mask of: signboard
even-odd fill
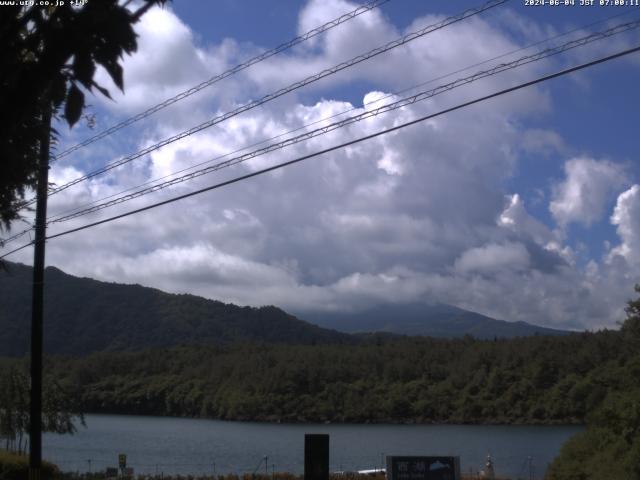
[[[122,469],[126,468],[126,461],[127,459],[126,454],[119,454],[118,456],[119,464],[119,468]]]
[[[455,456],[387,456],[387,480],[460,480],[460,464],[459,457]]]
[[[305,434],[304,480],[329,480],[329,434]]]

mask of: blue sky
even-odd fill
[[[479,105],[225,189],[49,242],[48,262],[71,273],[118,282],[136,283],[248,305],[275,304],[291,311],[354,310],[377,303],[444,302],[499,318],[573,329],[616,327],[635,282],[640,282],[640,163],[638,157],[639,53],[591,69]],[[53,216],[220,155],[350,109],[359,114],[367,102],[574,29],[571,34],[432,83],[428,89],[488,67],[640,17],[640,8],[580,6],[578,0],[573,7],[531,7],[512,1],[403,46],[159,150],[114,171],[52,197],[49,210]],[[115,103],[95,96],[90,101],[98,124],[93,132],[84,124],[64,133],[63,144],[68,146],[316,26],[355,8],[358,4],[342,0],[283,1],[179,0],[149,13],[139,25],[140,51],[125,60],[125,94],[117,93],[102,71],[98,78],[113,91]],[[51,171],[52,179],[60,185],[112,160],[138,150],[276,90],[481,2],[392,0],[378,8],[219,83],[123,131],[60,160]],[[361,136],[533,78],[640,44],[640,28],[452,91],[423,102],[103,211],[49,228],[53,233],[186,192]],[[30,264],[30,253],[24,250],[15,259]],[[581,27],[627,12],[588,28]]]
[[[589,87],[579,88],[570,80],[560,80],[549,86],[555,107],[553,112],[538,119],[532,119],[530,124],[555,131],[577,153],[598,158],[607,158],[620,162],[627,162],[631,165],[630,178],[638,180],[640,170],[636,156],[638,151],[637,122],[632,120],[637,117],[637,106],[640,101],[640,90],[637,86],[638,76],[630,73],[627,66],[613,65],[597,69],[589,73]],[[177,0],[174,5],[175,12],[191,26],[203,42],[218,42],[227,37],[262,45],[277,45],[287,38],[293,38],[297,33],[294,25],[302,2],[293,0],[266,2],[257,0],[240,2],[230,0],[218,2]],[[640,18],[640,8],[615,6],[579,6],[525,6],[521,2],[508,6],[540,28],[554,28],[559,33],[585,26],[622,13],[614,22]],[[563,177],[562,160],[556,156],[541,163],[538,155],[525,155],[519,165],[518,174],[509,179],[508,186],[521,193],[531,206],[532,212],[551,227],[553,221],[544,203],[534,203],[540,191],[550,194],[549,189],[554,179],[558,181]],[[401,28],[407,28],[414,19],[429,11],[451,16],[481,3],[472,1],[433,1],[428,5],[419,0],[401,0],[388,3],[379,7],[393,24]],[[604,253],[604,241],[615,242],[615,229],[606,217],[586,228],[572,224],[569,229],[569,242],[574,248],[580,243],[588,246],[588,252],[578,259],[583,263]],[[353,102],[359,101],[369,85],[359,84],[340,88],[335,93],[336,97]],[[503,13],[499,10],[487,14],[488,18]],[[522,35],[518,39],[524,44],[531,43]],[[613,209],[614,199],[610,197],[608,204]],[[605,23],[593,27],[597,32]]]

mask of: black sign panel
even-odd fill
[[[387,476],[388,480],[460,480],[460,466],[459,457],[447,456],[387,456]]]
[[[304,480],[329,480],[329,434],[305,434],[305,457]]]

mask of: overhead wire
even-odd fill
[[[240,156],[211,168],[201,170],[148,188],[116,199],[106,204],[100,204],[93,207],[78,207],[61,213],[49,220],[48,224],[59,222],[97,211],[167,187],[225,167],[292,144],[315,136],[319,133],[325,133],[343,125],[338,122],[312,132],[308,132],[294,139],[288,139],[277,145],[271,145],[262,149]],[[423,97],[408,102],[419,101],[443,91],[484,77],[488,74],[493,74],[560,53],[569,49],[618,34],[638,26],[638,21],[617,25],[603,32],[597,32],[549,49],[516,60],[508,63],[499,65],[490,70],[478,72],[470,77],[457,80],[451,84],[441,86],[429,92],[419,92]],[[237,150],[194,165],[161,178],[170,177],[204,164],[208,164],[219,159],[305,128],[357,109],[354,107],[325,119],[321,119],[288,132]],[[526,50],[532,46],[538,45],[585,28],[581,27],[533,44],[498,56],[493,59],[498,59],[518,51]],[[89,203],[89,205],[95,205],[102,201],[158,181],[157,179]],[[381,113],[377,112],[366,112],[358,116],[343,121],[345,125]],[[433,82],[433,79],[418,85],[383,97],[373,102],[368,103],[367,107],[376,102]],[[391,105],[387,105],[380,108],[386,111],[403,106],[409,100],[405,98]],[[22,236],[32,229],[27,229],[3,241],[5,244]],[[492,58],[438,78],[448,77],[460,71],[468,70],[475,65],[488,63]],[[611,17],[594,22],[590,26],[618,17],[623,14],[618,14]]]
[[[238,156],[225,161],[122,196],[115,199],[50,219],[46,224],[59,223],[102,210],[107,208],[193,179],[240,163],[277,150],[302,142],[358,122],[431,98],[454,89],[494,75],[556,55],[578,47],[635,29],[640,28],[640,19],[615,26],[602,32],[597,32],[533,54],[524,56],[511,62],[499,64],[491,68],[437,87],[430,90],[423,91],[377,108],[367,110],[361,113],[307,132]]]
[[[242,147],[202,162],[197,163],[168,174],[125,189],[89,202],[83,206],[68,209],[54,216],[51,220],[55,221],[60,217],[85,209],[91,206],[129,192],[177,175],[235,154],[247,150],[310,127],[347,114],[360,108],[359,106],[354,106],[335,114],[319,119],[296,128]],[[631,13],[636,10],[629,9],[623,12],[615,14],[580,27],[575,28],[502,54],[465,67],[418,84],[385,95],[363,105],[366,108],[385,100],[430,84],[434,82],[488,63],[514,54],[574,33]]]
[[[103,167],[50,190],[48,195],[50,196],[66,189],[81,182],[92,178],[123,165],[174,142],[192,135],[266,103],[305,86],[374,57],[415,40],[440,29],[508,2],[510,0],[491,0],[478,7],[466,10],[459,14],[447,18],[441,21],[405,35],[395,40],[364,53],[332,67],[310,76],[264,96],[260,99],[249,102],[231,111],[215,117],[209,120],[106,165]],[[23,203],[23,207],[35,203],[35,198]]]
[[[327,31],[360,15],[379,7],[392,0],[374,0],[359,6],[355,9],[286,42],[253,57],[248,60],[212,77],[207,80],[141,112],[85,140],[66,149],[55,156],[52,160],[54,161],[62,158],[79,149],[106,137],[163,109],[192,95],[224,79],[240,72],[252,66],[287,50],[295,46]]]
[[[550,74],[545,75],[536,79],[513,86],[442,110],[438,112],[426,115],[380,131],[309,154],[256,171],[175,197],[104,219],[47,236],[46,240],[57,238],[81,231],[149,210],[226,186],[307,160],[321,155],[375,138],[464,108],[476,104],[559,77],[603,63],[640,51],[640,45],[610,55]],[[5,254],[0,257],[2,259],[33,244],[30,242]]]
[[[34,230],[34,227],[30,227],[28,228],[23,230],[11,236],[4,239],[0,239],[0,247],[2,247],[8,243],[17,239],[25,235]]]
[[[182,169],[172,173],[126,189],[90,202],[86,206],[76,207],[62,212],[52,218],[49,223],[58,222],[61,218],[81,211],[85,211],[91,206],[109,199],[160,181],[198,167],[266,143],[317,124],[346,114],[358,109],[359,107],[356,106],[330,116],[315,121],[272,137],[243,147],[227,153]],[[449,77],[455,74],[469,70],[474,67],[482,65],[534,47],[611,20],[618,17],[628,15],[636,10],[629,9],[620,13],[615,14],[585,25],[560,33],[539,41],[482,61],[407,88],[386,95],[366,104],[367,107],[387,99],[429,84],[441,79]],[[5,239],[0,239],[0,245],[4,245],[29,233],[34,228],[32,227]],[[612,28],[620,28],[620,25]],[[115,203],[122,203],[121,200]]]

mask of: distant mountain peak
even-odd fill
[[[388,303],[371,306],[367,309],[355,312],[297,312],[298,317],[320,326],[348,333],[365,333],[378,332],[446,338],[462,337],[468,335],[481,339],[508,338],[536,335],[563,335],[571,332],[533,325],[522,321],[511,322],[499,320],[454,306],[440,303],[413,302],[401,304]]]

